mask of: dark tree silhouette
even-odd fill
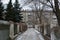
[[[58,5],[59,1],[58,0],[54,0],[55,6],[55,10],[52,11],[56,14],[59,26],[60,26],[60,14],[59,3]]]
[[[21,12],[21,8],[18,6],[20,6],[17,0],[15,1],[14,8],[11,1],[12,0],[10,0],[8,5],[7,6],[6,12],[7,10],[5,20],[16,22],[20,22],[22,19],[22,17],[20,13]]]
[[[7,6],[6,12],[7,11],[6,13],[5,20],[10,21],[14,21],[14,18],[13,7],[11,0],[10,0]]]
[[[1,0],[0,1],[0,20],[3,20],[3,12],[4,10]]]
[[[18,0],[16,0],[14,6],[14,11],[15,15],[14,13],[15,16],[14,20],[15,18],[14,22],[20,22],[21,21],[23,17],[21,13],[21,8],[19,2],[18,4]]]
[[[46,1],[50,3],[54,13],[55,13],[56,16],[58,21],[58,25],[60,26],[60,12],[59,5],[59,1],[58,0],[54,0],[54,4],[53,6],[52,2],[49,1],[51,0],[48,0]],[[54,7],[54,5],[55,5],[55,6]]]

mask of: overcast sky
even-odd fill
[[[2,0],[3,4],[7,4],[9,1],[10,0]],[[15,1],[16,0],[13,0],[13,4]]]
[[[8,4],[9,0],[2,0],[3,4]],[[27,6],[23,6],[25,7],[21,8],[25,10],[26,8],[26,10],[29,9],[31,10],[32,9]],[[24,0],[19,0],[19,2],[21,5],[22,6],[24,4],[23,1]],[[12,0],[13,5],[15,1],[16,0]]]
[[[28,1],[24,0],[19,0],[19,2],[21,5],[21,6],[25,4],[26,3],[29,5],[25,6],[27,5],[23,6],[23,9],[28,9],[32,10],[29,6],[31,5],[32,7],[33,4],[28,4],[27,1],[30,2],[32,0],[26,0]],[[2,0],[3,4],[8,4],[9,0]],[[38,0],[34,0],[34,2],[32,3],[37,2],[38,4],[39,1]],[[12,0],[13,5],[15,1],[16,0]],[[43,0],[42,0],[42,1],[46,2]],[[45,8],[46,9],[49,7]],[[24,4],[24,2],[25,2],[25,3]],[[48,4],[49,4],[49,3],[48,2]],[[41,3],[41,5],[42,5],[42,4]],[[50,9],[49,8],[49,10],[50,10]]]

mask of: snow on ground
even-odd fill
[[[42,37],[41,33],[36,30],[32,28],[28,29],[27,30],[27,31],[17,37],[15,40],[44,40],[43,35]]]

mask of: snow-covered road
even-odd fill
[[[27,30],[27,31],[22,34],[18,36],[17,37],[15,40],[44,40],[43,35],[42,37],[41,33],[36,30],[32,28],[28,29]]]

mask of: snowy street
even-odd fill
[[[36,30],[32,28],[28,29],[27,30],[27,31],[17,37],[15,40],[44,40],[43,35],[42,37],[41,33]]]

